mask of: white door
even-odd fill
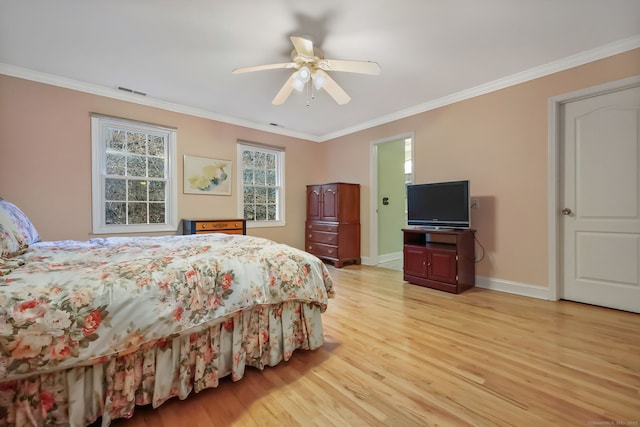
[[[638,167],[640,163],[640,85],[567,103],[562,106],[562,174],[560,206],[563,212],[561,221],[564,257],[560,297],[569,300],[640,313],[640,176]]]

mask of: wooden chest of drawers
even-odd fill
[[[336,267],[340,268],[348,261],[360,264],[359,247],[360,242],[359,233],[359,224],[351,224],[329,223],[317,221],[310,221],[306,223],[305,246],[305,250],[319,257],[332,261]]]
[[[328,183],[330,184],[311,185],[307,186],[307,217],[305,233],[305,250],[323,259],[333,262],[336,267],[340,268],[347,262],[360,263],[360,224],[359,219],[360,205],[359,198],[360,188],[359,184],[339,183]]]
[[[228,234],[246,234],[246,219],[183,219],[183,235],[194,234],[224,233]]]

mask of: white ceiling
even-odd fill
[[[0,0],[0,72],[116,97],[316,141],[321,141],[422,111],[453,100],[461,99],[640,46],[640,0],[193,0]],[[328,58],[377,61],[383,70],[380,76],[333,73],[334,79],[351,95],[351,103],[339,107],[326,93],[320,92],[307,108],[305,94],[294,92],[283,106],[273,106],[270,102],[292,71],[282,69],[235,75],[230,72],[235,68],[290,60],[290,35],[310,35]],[[146,93],[146,97],[118,91],[119,86]]]

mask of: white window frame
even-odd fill
[[[92,164],[92,234],[101,234],[135,233],[177,231],[178,227],[177,188],[177,129],[123,119],[93,114],[91,118]],[[151,134],[164,137],[167,142],[165,164],[166,176],[165,224],[106,224],[105,213],[105,205],[106,147],[104,135],[107,128],[113,128],[136,132]]]
[[[237,170],[237,201],[238,205],[237,208],[239,217],[244,217],[244,203],[243,164],[243,153],[244,149],[250,149],[272,154],[276,155],[277,168],[276,181],[279,190],[278,205],[277,209],[279,218],[277,220],[267,221],[246,220],[247,228],[277,227],[286,226],[285,211],[285,152],[283,148],[275,147],[244,141],[237,141],[237,161],[238,165]]]

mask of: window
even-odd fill
[[[102,116],[92,115],[92,190],[93,234],[168,231],[175,231],[177,227],[176,139],[176,130],[159,126]]]
[[[239,211],[243,217],[247,219],[247,226],[259,227],[278,226],[285,225],[284,210],[284,150],[276,147],[268,147],[251,143],[239,142],[238,147],[238,156],[239,162],[238,173]]]

